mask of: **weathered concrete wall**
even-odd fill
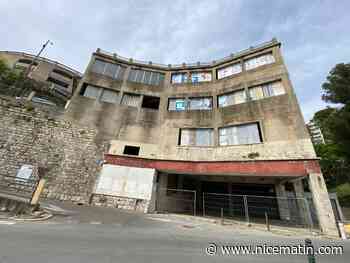
[[[48,181],[44,192],[44,196],[61,200],[71,200],[77,202],[88,202],[99,168],[98,161],[103,159],[102,152],[95,142],[96,132],[92,129],[87,129],[81,126],[75,125],[63,120],[56,119],[46,116],[44,112],[32,108],[15,105],[9,100],[0,99],[0,165],[2,173],[15,176],[22,164],[29,164],[39,167],[43,167]]]
[[[154,210],[155,194],[155,185],[156,171],[155,169],[130,167],[105,164],[102,169],[97,182],[92,199],[92,205],[114,207],[132,210],[138,210],[144,212],[150,212]]]
[[[151,199],[155,173],[155,169],[130,167],[114,165],[107,165],[109,164],[103,166],[97,182],[95,193],[99,194],[103,194],[140,199],[145,199],[149,200]]]
[[[109,154],[123,155],[124,145],[140,146],[139,157],[157,159],[197,161],[258,160],[315,159],[316,157],[311,141],[305,127],[303,118],[284,63],[278,43],[274,43],[266,48],[259,50],[253,50],[249,53],[220,64],[190,68],[185,67],[174,70],[170,68],[160,68],[155,65],[139,65],[131,61],[127,62],[98,52],[94,53],[78,88],[66,112],[66,117],[84,125],[88,125],[96,129],[100,138],[112,140]],[[232,91],[244,89],[272,81],[281,81],[285,90],[285,94],[229,106],[222,108],[218,107],[218,96]],[[250,122],[258,122],[261,128],[262,142],[257,144],[224,146],[219,146],[219,128]],[[251,70],[244,70],[240,73],[223,79],[217,79],[216,70],[226,65],[241,61],[270,51],[275,59],[275,63],[261,66]],[[214,143],[211,147],[193,146],[179,146],[179,134],[181,128],[213,128]],[[182,98],[201,97],[213,97],[213,109],[207,110],[168,111],[168,99],[176,97]],[[146,70],[154,70],[165,74],[165,79],[163,85],[155,86],[130,82],[128,78],[129,71],[135,67]],[[106,89],[111,89],[119,92],[119,100],[115,103],[108,103],[95,99],[91,99],[80,95],[80,91],[85,84],[89,84]],[[158,110],[142,108],[140,103],[137,108],[121,105],[120,100],[124,93],[131,93],[143,96],[156,96],[160,98],[160,105]],[[91,66],[96,59],[101,59],[107,62],[123,65],[126,69],[123,80],[115,80],[103,75],[94,73]],[[174,84],[170,82],[172,72],[195,72],[200,70],[212,71],[212,81],[207,82]]]

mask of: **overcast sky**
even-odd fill
[[[36,53],[48,38],[55,43],[45,51],[44,56],[66,64],[83,72],[90,58],[91,53],[98,48],[117,53],[123,56],[149,61],[171,64],[186,62],[210,61],[275,38],[282,42],[282,49],[305,119],[311,118],[314,112],[326,106],[321,100],[321,86],[331,68],[337,63],[350,62],[350,0],[325,1],[317,0],[312,1],[300,0],[287,1],[279,0],[229,0],[225,1],[215,0],[178,0],[123,1],[51,0],[0,0],[0,50],[12,50]]]

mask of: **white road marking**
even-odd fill
[[[16,224],[16,222],[8,221],[0,221],[0,224],[5,225],[11,225]]]

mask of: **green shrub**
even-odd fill
[[[336,187],[336,190],[339,201],[340,202],[342,206],[350,207],[350,183],[345,183]]]

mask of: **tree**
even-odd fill
[[[327,81],[321,86],[324,92],[322,99],[329,102],[342,105],[340,107],[333,110],[328,110],[318,115],[323,119],[323,124],[329,127],[325,130],[332,135],[332,139],[337,143],[344,153],[346,161],[350,161],[350,63],[346,64],[342,63],[338,64],[332,69],[327,77]],[[323,117],[329,115],[325,118]]]
[[[321,98],[327,102],[344,104],[345,105],[350,105],[350,63],[347,64],[341,63],[338,64],[332,69],[327,77],[327,81],[321,86],[325,92]]]

